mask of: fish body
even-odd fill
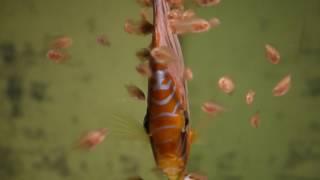
[[[148,83],[148,103],[147,112],[145,116],[144,126],[146,131],[150,138],[150,141],[154,157],[158,168],[171,180],[183,179],[189,154],[191,141],[191,131],[189,125],[189,114],[187,98],[186,82],[183,77],[184,71],[184,67],[182,54],[178,38],[168,29],[168,25],[167,14],[170,10],[168,2],[163,0],[154,0],[154,27],[153,40],[150,49],[165,47],[170,49],[176,58],[173,59],[166,63],[159,61],[152,57],[150,59],[150,66],[152,73]]]

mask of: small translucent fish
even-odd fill
[[[250,105],[253,103],[255,95],[256,95],[256,92],[252,90],[249,90],[246,95],[246,102],[249,106]]]
[[[151,56],[159,63],[167,64],[168,63],[176,60],[177,58],[173,52],[172,50],[167,47],[161,46],[163,47],[157,47],[151,50]]]
[[[175,9],[171,10],[168,14],[168,19],[173,20],[185,20],[190,19],[195,17],[195,12],[192,10],[191,9],[184,11],[180,9]]]
[[[126,85],[126,88],[130,96],[139,100],[140,100],[144,101],[146,97],[145,96],[144,92],[141,89],[134,85]]]
[[[136,55],[141,62],[147,61],[150,60],[151,57],[150,50],[146,48],[144,48],[136,52]]]
[[[108,130],[106,128],[102,128],[100,129],[99,129],[91,131],[88,132],[81,137],[77,145],[77,147],[85,150],[90,150],[94,149],[97,145],[103,142],[107,134]]]
[[[258,112],[256,112],[252,117],[251,115],[250,122],[251,126],[254,128],[258,128],[260,123],[260,117]]]
[[[225,111],[225,108],[220,105],[217,104],[213,102],[207,101],[209,102],[204,102],[201,108],[203,112],[204,112],[210,115],[214,115],[214,116],[221,112]]]
[[[271,63],[274,64],[278,64],[280,61],[280,53],[273,47],[269,44],[266,44],[265,47],[266,56]]]
[[[67,36],[63,36],[59,37],[54,40],[53,41],[51,44],[51,48],[56,49],[63,49],[71,47],[72,43],[73,43],[72,38],[71,38]]]
[[[289,74],[290,75],[286,75],[281,81],[277,83],[275,87],[274,86],[272,93],[273,91],[273,96],[282,96],[286,94],[289,90],[291,86],[291,75]]]
[[[141,14],[141,20],[137,22],[130,19],[127,20],[124,27],[125,32],[126,32],[130,34],[145,35],[152,33],[154,28],[152,24],[147,20],[147,16],[145,11],[142,11]]]
[[[192,80],[193,78],[193,73],[191,69],[192,68],[186,67],[184,71],[184,79],[187,80]]]
[[[143,7],[151,7],[152,5],[152,0],[136,0],[137,3]]]
[[[136,66],[136,71],[140,74],[145,77],[149,77],[147,78],[151,77],[152,73],[150,67],[148,63],[140,63],[140,64]]]
[[[177,34],[194,33],[198,33],[205,32],[209,30],[211,26],[209,22],[207,20],[199,18],[190,18],[192,19],[182,20],[170,20],[170,26],[173,33]]]
[[[219,26],[221,23],[219,19],[220,18],[214,17],[209,20],[208,21],[211,27],[211,28],[215,28]]]
[[[230,77],[226,76],[221,77],[218,81],[218,87],[225,93],[229,94],[233,92],[235,88],[235,85],[233,81]]]
[[[108,48],[111,44],[106,35],[101,35],[97,37],[96,40],[97,43],[103,46],[108,46]]]
[[[208,180],[208,177],[203,175],[201,175],[197,173],[189,173],[189,174],[185,176],[183,180]]]
[[[198,5],[206,7],[211,6],[215,6],[219,4],[220,2],[220,0],[195,0]]]
[[[52,49],[48,51],[46,57],[47,55],[47,58],[55,63],[62,63],[66,61],[70,56],[67,53],[60,50],[54,49]]]

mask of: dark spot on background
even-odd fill
[[[11,76],[7,79],[6,90],[6,95],[10,102],[11,102],[12,108],[11,113],[12,117],[16,117],[21,115],[20,102],[21,104],[23,90],[22,87],[22,83],[21,78],[20,78],[17,76]]]
[[[275,117],[277,120],[281,120],[285,118],[285,113],[284,113],[280,111],[279,111],[275,113]]]
[[[9,43],[4,43],[0,45],[0,50],[2,55],[2,59],[5,64],[13,64],[16,59],[16,49],[13,43],[11,43],[7,42]]]
[[[18,159],[16,154],[8,147],[0,146],[0,176],[1,180],[12,179],[16,179],[13,177],[17,176],[21,167],[21,163]]]
[[[81,171],[87,171],[88,169],[88,163],[85,161],[81,161],[79,165]]]
[[[21,54],[23,59],[24,59],[25,63],[28,64],[32,65],[34,62],[34,58],[35,60],[36,53],[33,47],[32,47],[31,43],[26,42],[24,45],[24,48]]]
[[[233,169],[234,168],[233,166],[234,160],[236,157],[236,153],[234,152],[229,152],[227,153],[226,153],[220,157],[218,158],[217,167],[218,169],[223,171],[226,170],[224,171],[229,171]]]
[[[320,180],[320,178],[318,177],[310,177],[302,176],[286,175],[278,175],[277,178],[277,180]]]
[[[88,32],[92,33],[96,31],[97,27],[97,25],[96,20],[92,17],[88,19],[86,23],[88,28]]]
[[[284,167],[287,169],[295,168],[298,165],[307,161],[320,161],[320,152],[315,151],[320,148],[320,145],[308,140],[304,140],[306,141],[299,141],[291,142],[288,147],[288,156]]]
[[[195,154],[192,154],[190,158],[190,162],[193,162],[191,163],[190,163],[188,167],[190,170],[192,172],[200,170],[200,166],[203,159],[203,155],[199,153]]]
[[[120,155],[120,163],[121,163],[123,168],[123,172],[127,174],[134,174],[139,171],[139,166],[137,162],[138,162],[138,161],[126,155]]]
[[[30,96],[36,101],[40,102],[44,100],[46,96],[47,84],[46,84],[42,82],[32,82],[31,85],[31,89]]]
[[[78,124],[79,122],[79,118],[77,116],[73,116],[71,119],[72,123],[74,124]]]
[[[319,120],[315,120],[313,121],[309,124],[309,128],[311,131],[320,133],[320,118]]]
[[[33,163],[33,167],[39,169],[43,169],[50,170],[57,173],[62,177],[66,177],[71,175],[71,171],[69,166],[68,165],[66,154],[62,151],[61,152],[53,153],[54,155],[53,154],[50,158],[48,155],[44,155],[40,161]]]
[[[243,178],[241,176],[231,175],[226,175],[221,178],[224,180],[242,180]]]
[[[307,79],[306,81],[306,85],[308,88],[308,92],[309,96],[315,97],[313,96],[319,96],[320,94],[320,77],[315,77],[313,78]]]
[[[269,21],[266,17],[262,17],[258,19],[258,24],[261,32],[267,32],[269,30],[270,24],[270,19]]]
[[[45,133],[43,129],[39,128],[34,129],[28,128],[24,128],[22,131],[24,137],[31,139],[37,140],[41,139],[45,137]]]

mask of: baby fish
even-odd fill
[[[253,103],[255,95],[256,95],[256,92],[252,90],[249,90],[246,95],[246,102],[249,106],[250,105]]]
[[[171,20],[185,20],[193,18],[196,16],[194,11],[190,9],[185,11],[184,11],[180,9],[175,9],[171,10],[168,14],[168,19]]]
[[[235,85],[233,81],[230,77],[226,76],[224,76],[220,78],[218,82],[218,87],[225,93],[229,94],[233,92],[235,88]]]
[[[149,77],[147,78],[151,77],[152,73],[150,67],[148,63],[140,63],[140,64],[136,66],[136,71],[140,74],[145,77]]]
[[[281,81],[277,83],[275,87],[273,88],[273,92],[272,90],[274,96],[282,96],[286,94],[289,90],[291,86],[291,75],[289,74],[290,75],[286,75]]]
[[[254,128],[258,128],[260,123],[260,117],[258,112],[256,112],[252,117],[251,115],[250,122],[251,126]]]
[[[130,96],[139,100],[140,100],[144,101],[146,97],[145,96],[144,92],[141,89],[134,85],[126,85],[126,88]]]
[[[266,56],[271,63],[274,64],[278,64],[280,61],[280,53],[276,50],[278,49],[276,49],[269,44],[266,44],[265,47]]]
[[[175,61],[177,58],[175,54],[174,54],[170,48],[162,46],[163,47],[159,47],[153,48],[151,52],[151,56],[159,63],[166,64],[170,62]]]
[[[192,19],[180,20],[170,20],[170,25],[172,32],[176,34],[195,33],[199,33],[208,31],[210,28],[210,23],[204,19],[198,18],[190,18]]]
[[[216,115],[221,112],[225,111],[225,108],[220,105],[217,104],[213,102],[207,101],[209,102],[204,102],[201,108],[203,112],[207,113],[207,114],[215,116]]]
[[[187,80],[192,80],[193,78],[193,73],[191,69],[192,68],[186,67],[184,71],[184,79]]]
[[[99,129],[91,131],[88,132],[81,137],[78,143],[77,147],[86,150],[90,150],[94,149],[97,145],[103,142],[107,134],[108,130],[106,128],[102,128],[100,129]]]
[[[141,14],[141,20],[137,22],[134,21],[130,19],[127,20],[124,27],[125,32],[129,33],[129,34],[146,35],[152,33],[154,28],[153,29],[153,25],[147,20],[147,16],[145,11],[142,11]]]
[[[67,53],[60,50],[54,49],[52,49],[48,51],[47,54],[47,58],[55,63],[62,63],[66,61],[69,57],[69,55]]]
[[[136,55],[141,62],[148,61],[149,61],[151,57],[150,50],[146,48],[144,48],[136,52]]]
[[[206,7],[211,6],[215,6],[219,4],[220,2],[220,0],[195,0],[195,1],[198,5]]]
[[[67,36],[63,36],[59,37],[54,40],[53,41],[51,44],[51,48],[56,49],[63,49],[71,47],[72,43],[73,43],[72,38],[71,38]]]
[[[103,46],[108,46],[108,48],[111,44],[106,35],[101,35],[97,37],[96,40],[97,43]]]

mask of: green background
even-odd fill
[[[140,8],[133,0],[93,0],[89,1],[69,0],[0,0],[0,180],[74,180],[122,180],[134,175],[139,175],[148,180],[166,179],[152,170],[155,166],[149,144],[134,137],[142,128],[135,123],[143,120],[146,107],[145,103],[131,100],[123,86],[131,82],[147,91],[147,81],[136,73],[134,68],[138,61],[134,54],[138,49],[148,46],[151,40],[150,36],[143,37],[128,35],[122,30],[126,18],[138,19]],[[186,64],[192,68],[194,73],[194,80],[189,83],[189,95],[191,110],[191,122],[199,135],[198,140],[192,147],[188,170],[208,175],[209,179],[224,180],[320,180],[320,22],[320,0],[222,0],[220,6],[207,8],[199,8],[189,1],[186,6],[194,9],[200,16],[208,19],[215,16],[220,18],[221,26],[206,33],[183,36],[182,45]],[[73,45],[68,51],[72,57],[64,64],[55,64],[46,58],[49,40],[58,35],[66,35],[73,38]],[[83,132],[102,127],[109,128],[111,132],[103,143],[92,152],[80,152],[72,149],[75,142]],[[208,118],[200,109],[202,102],[207,100],[214,100],[224,105],[229,111],[215,118]],[[289,72],[292,76],[292,88],[284,97],[273,97],[271,91],[274,85]],[[219,91],[216,85],[218,78],[226,74],[232,76],[236,83],[236,92],[230,96]],[[281,53],[281,64],[271,65],[265,58],[264,49],[265,42],[274,45]],[[244,94],[251,88],[257,91],[256,100],[251,108],[244,103]],[[257,111],[261,112],[261,123],[258,129],[251,128],[248,118]],[[94,39],[101,34],[107,34],[111,43],[110,47],[99,46]]]

